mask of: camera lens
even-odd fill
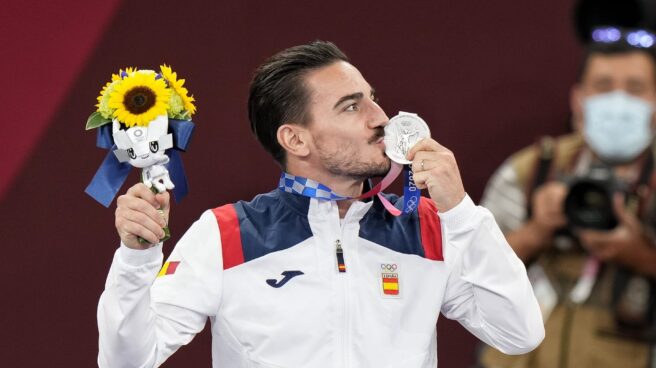
[[[604,230],[609,230],[617,226],[617,220],[614,214],[612,198],[613,194],[608,182],[588,179],[584,179],[573,183],[565,200],[565,213],[568,219],[569,224],[577,227]]]

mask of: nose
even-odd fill
[[[369,127],[372,128],[381,127],[385,127],[389,122],[389,118],[381,107],[376,102],[372,100],[371,103],[371,115],[369,120]]]

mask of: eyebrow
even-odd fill
[[[365,95],[361,92],[357,92],[352,94],[346,95],[340,98],[334,106],[333,109],[335,109],[344,102],[348,100],[361,100],[364,96]]]

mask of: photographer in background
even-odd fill
[[[593,30],[592,42],[587,45],[578,83],[572,88],[570,101],[575,133],[555,138],[547,137],[511,156],[496,172],[488,184],[481,204],[492,212],[515,252],[529,267],[529,275],[546,324],[546,338],[538,349],[526,355],[509,357],[487,347],[481,354],[481,364],[486,367],[652,367],[654,360],[654,316],[656,309],[656,212],[654,158],[656,151],[653,138],[656,130],[656,63],[654,34],[646,31],[604,27]],[[600,188],[608,190],[605,198],[598,195],[604,192],[571,192],[572,184],[588,180],[603,182]],[[611,226],[599,226],[594,216],[613,216]],[[594,178],[595,169],[609,174],[604,179]],[[609,214],[602,213],[604,201]]]

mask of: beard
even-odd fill
[[[346,177],[357,180],[364,180],[374,177],[381,177],[387,174],[391,166],[391,160],[381,151],[379,151],[379,156],[368,160],[363,160],[363,156],[362,151],[371,148],[367,146],[359,148],[354,141],[344,142],[334,149],[329,150],[318,140],[317,145],[319,157],[327,170],[333,175]],[[384,130],[380,127],[368,142],[369,145],[373,145],[376,141],[384,136]]]
[[[323,162],[328,171],[334,175],[348,177],[357,180],[364,180],[375,177],[381,177],[387,174],[390,169],[391,164],[390,159],[386,157],[382,157],[380,161],[374,162],[367,162],[356,159],[354,160],[352,156],[335,154],[337,155],[321,156]]]

